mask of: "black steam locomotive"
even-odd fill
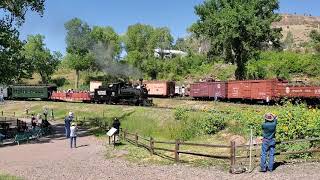
[[[141,81],[140,85],[133,86],[133,85],[122,82],[118,82],[120,83],[113,83],[106,86],[101,86],[94,91],[93,99],[96,103],[117,104],[125,104],[141,106],[151,106],[152,104],[152,100],[148,99],[148,92],[145,86],[144,86]]]

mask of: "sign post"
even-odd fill
[[[107,133],[107,134],[109,138],[109,143],[110,145],[110,140],[113,135],[113,144],[115,148],[115,142],[116,138],[115,140],[115,134],[118,130],[116,128],[112,127]]]

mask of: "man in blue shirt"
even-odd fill
[[[70,138],[70,129],[71,123],[73,119],[73,113],[71,112],[69,112],[69,116],[65,118],[65,128],[66,138]]]
[[[263,135],[261,155],[261,163],[260,161],[261,172],[266,172],[268,169],[271,173],[273,170],[274,161],[275,147],[275,137],[277,122],[277,116],[276,116],[271,113],[268,113],[264,115],[265,122],[262,125]],[[269,152],[269,157],[268,166],[266,165],[267,155]]]

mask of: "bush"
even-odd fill
[[[187,109],[179,108],[175,110],[175,119],[178,123],[176,124],[175,128],[171,128],[172,132],[177,132],[172,134],[173,137],[178,139],[187,140],[188,140],[197,136],[205,135],[210,134],[214,134],[224,129],[226,125],[225,120],[221,114],[217,114],[205,112],[191,112]]]
[[[64,77],[58,77],[53,79],[52,79],[50,83],[54,83],[55,84],[59,87],[63,87],[62,86],[70,84],[68,80]]]
[[[262,52],[259,59],[257,60],[254,59],[249,61],[247,65],[247,77],[250,79],[266,79],[275,78],[290,79],[296,74],[302,74],[313,77],[319,76],[320,72],[319,68],[318,68],[320,64],[320,60],[319,55],[308,54],[304,54],[292,52],[282,52],[268,51],[266,52]]]

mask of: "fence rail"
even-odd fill
[[[236,145],[234,141],[230,141],[230,145],[210,144],[187,142],[178,140],[174,141],[164,141],[156,140],[151,137],[147,138],[136,133],[131,133],[126,130],[122,130],[122,134],[125,140],[135,145],[144,147],[149,150],[151,155],[155,154],[156,150],[169,152],[173,153],[175,161],[178,162],[180,161],[180,154],[183,154],[195,156],[205,157],[218,159],[229,160],[230,164],[230,172],[233,173],[232,169],[238,160],[248,158],[251,156],[247,155],[237,155],[237,150],[241,150],[245,153],[251,151],[250,145]],[[212,154],[196,152],[193,152],[189,150],[181,150],[181,146],[204,147],[212,148],[217,149],[226,149],[225,155],[217,154]],[[315,148],[301,151],[279,152],[275,153],[275,155],[287,155],[292,154],[311,153],[320,152],[320,148]],[[285,141],[281,142],[277,142],[277,144],[292,144],[301,142],[320,141],[320,138],[310,138],[306,139],[301,139]],[[174,145],[173,149],[161,147],[157,147],[156,144]],[[253,146],[256,150],[259,149],[261,144],[254,144],[256,145],[251,145],[252,148]],[[252,154],[251,157],[259,157],[261,156],[257,155]],[[146,144],[140,141],[142,140],[148,144]]]

